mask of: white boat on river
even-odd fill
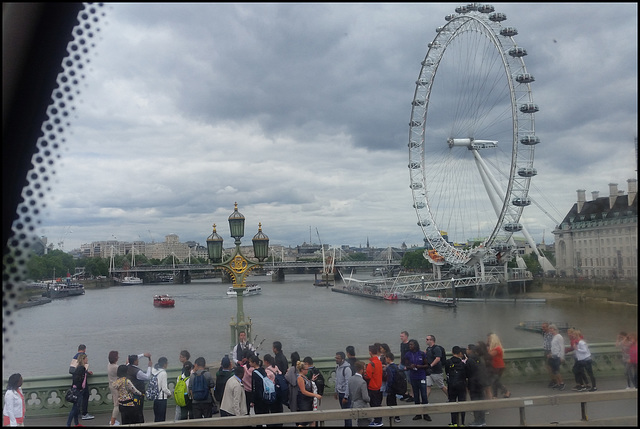
[[[248,296],[260,294],[262,291],[261,286],[260,286],[256,284],[248,284],[243,293],[243,296]],[[237,296],[236,287],[235,289],[233,286],[229,287],[227,291],[227,295],[232,296]]]
[[[140,278],[133,276],[127,276],[122,279],[121,284],[124,285],[136,285],[143,284],[143,280]]]

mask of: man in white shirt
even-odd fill
[[[253,345],[248,342],[246,336],[246,332],[240,332],[238,336],[239,340],[238,344],[233,348],[232,353],[232,361],[237,365],[241,365],[246,362],[250,354],[255,354],[255,349]]]
[[[553,378],[556,384],[552,387],[564,391],[565,387],[560,371],[560,367],[565,359],[565,351],[564,340],[561,334],[559,334],[557,326],[554,324],[549,325],[549,329],[553,335],[551,346],[549,362],[551,369]]]

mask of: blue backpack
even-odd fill
[[[191,388],[193,400],[198,401],[206,401],[209,397],[210,392],[209,388],[208,383],[204,375],[204,371],[199,375],[194,373],[190,380],[192,384]]]
[[[273,381],[267,377],[263,376],[258,370],[253,371],[258,374],[261,378],[263,382],[263,399],[265,403],[271,404],[275,403],[277,398],[275,385]]]
[[[289,384],[286,380],[284,374],[278,373],[280,374],[275,374],[275,387],[277,399],[284,405],[289,406]]]

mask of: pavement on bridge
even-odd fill
[[[528,426],[551,426],[564,425],[573,426],[577,425],[592,426],[638,426],[637,411],[637,402],[632,400],[587,403],[589,421],[584,422],[580,421],[581,415],[580,404],[545,406],[535,407],[526,411],[526,421]],[[567,393],[576,393],[571,390],[574,384],[570,380],[566,380],[567,387],[565,391],[560,391],[548,388],[546,382],[514,384],[507,385],[511,392],[511,397],[521,397],[547,395],[561,395]],[[519,426],[519,412],[517,408],[491,411],[486,417],[487,426]],[[421,420],[414,421],[411,416],[402,416],[402,422],[394,425],[399,427],[408,426],[447,426],[450,422],[450,414],[432,414],[432,422]],[[66,426],[66,416],[46,417],[37,417],[31,418],[27,415],[25,419],[25,426]],[[626,388],[622,373],[620,377],[597,380],[599,391],[617,390]],[[109,426],[110,413],[96,413],[94,420],[82,420],[81,424],[88,427],[95,426]],[[321,409],[339,409],[338,404],[331,394],[326,394],[322,400]],[[447,402],[443,392],[434,390],[429,397],[430,403],[443,403]],[[153,422],[153,413],[152,409],[145,409],[145,423]],[[325,426],[342,426],[344,421],[327,421]],[[169,407],[167,411],[167,420],[172,420],[174,415],[174,408]],[[467,412],[466,423],[470,423],[473,419],[471,414]],[[399,400],[398,405],[410,405],[405,402]],[[383,425],[388,426],[389,422],[386,418]],[[284,412],[289,412],[286,406]]]

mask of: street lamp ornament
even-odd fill
[[[260,262],[256,263],[245,258],[240,249],[241,239],[244,235],[244,228],[245,218],[238,210],[238,206],[236,201],[234,211],[228,218],[231,236],[235,241],[235,248],[229,259],[223,261],[223,239],[216,233],[216,224],[213,224],[213,233],[206,239],[209,258],[213,266],[224,270],[230,275],[237,298],[237,314],[236,321],[232,320],[230,324],[231,330],[231,346],[235,346],[239,332],[245,332],[249,339],[251,336],[251,319],[245,323],[243,308],[243,293],[246,288],[246,276],[253,269],[262,265],[263,261],[268,257],[269,239],[262,231],[262,224],[260,222],[258,232],[252,239],[253,243],[254,256]]]

